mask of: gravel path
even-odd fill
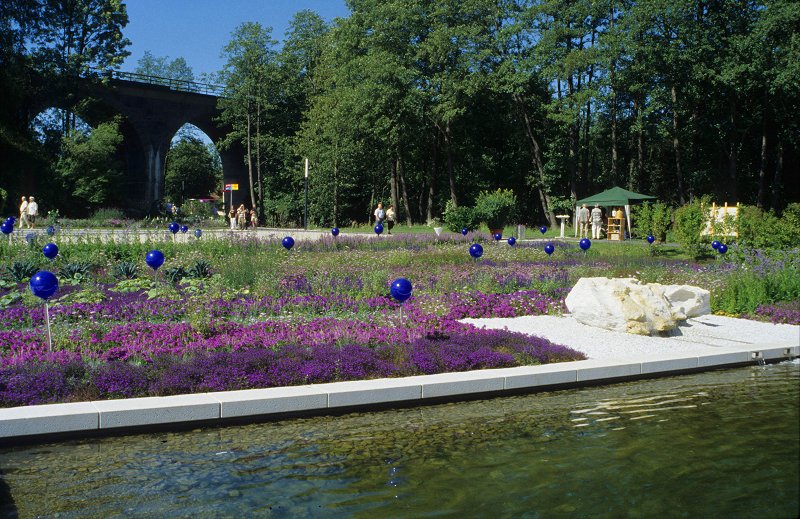
[[[512,318],[465,319],[463,321],[482,327],[515,331],[546,338],[555,343],[565,345],[584,353],[591,359],[627,359],[645,356],[661,357],[665,355],[691,353],[716,348],[753,345],[764,346],[778,344],[793,346],[800,345],[800,326],[769,323],[712,315],[689,319],[667,337],[649,337],[611,331],[582,324],[567,316],[528,316]]]

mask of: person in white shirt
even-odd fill
[[[35,221],[38,214],[38,205],[33,196],[29,196],[29,202],[27,207],[28,223],[28,228],[35,228]]]
[[[588,238],[588,226],[590,213],[588,209],[584,203],[578,213],[578,221],[580,232],[580,238]]]
[[[600,236],[602,228],[602,211],[597,203],[591,212],[592,234],[592,239],[600,239]]]
[[[384,211],[382,202],[379,202],[374,212],[375,220],[375,224],[382,224],[385,217],[385,211]]]
[[[28,202],[25,196],[21,196],[21,204],[19,210],[20,215],[19,222],[19,227],[22,228],[23,224],[27,227],[28,225],[28,214],[27,210],[28,206]]]

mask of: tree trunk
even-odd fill
[[[730,107],[730,113],[729,120],[731,126],[729,140],[728,167],[728,202],[735,204],[738,200],[738,190],[737,186],[738,168],[738,139],[736,135],[735,125],[736,121],[736,106],[735,102],[731,102]]]
[[[759,173],[758,187],[757,204],[757,208],[764,209],[766,201],[766,176],[768,140],[767,137],[767,132],[766,113],[762,114],[761,143],[761,147]]]
[[[644,126],[643,115],[643,102],[639,101],[640,94],[634,99],[637,115],[637,179],[639,183],[637,187],[643,185],[644,174],[643,161],[644,153],[643,136],[644,132],[643,130]]]
[[[391,205],[394,207],[396,214],[399,208],[398,193],[398,182],[397,175],[398,177],[399,158],[395,157],[392,161],[391,165],[390,184],[390,189]]]
[[[576,148],[578,143],[578,134],[579,128],[574,120],[570,125],[568,133],[568,170],[570,190],[572,198],[577,200],[577,152]],[[568,93],[568,102],[572,108],[574,92],[574,80],[571,74],[567,77]]]
[[[333,166],[333,209],[332,207],[333,215],[333,226],[336,227],[338,226],[338,141],[335,146]]]
[[[677,92],[675,87],[673,84],[671,88],[673,123],[673,144],[675,159],[676,170],[677,192],[679,199],[681,205],[685,204],[685,200],[682,173],[681,164],[681,159],[679,133],[679,120],[677,106]]]
[[[772,187],[772,209],[777,212],[780,213],[782,209],[781,201],[782,185],[783,155],[783,146],[779,139],[778,143],[776,169],[775,170]]]
[[[447,165],[449,182],[450,192],[450,196],[454,207],[458,207],[458,202],[456,193],[456,189],[454,173],[454,168],[450,125],[448,121],[445,127],[445,135],[444,133],[447,157]]]
[[[434,135],[432,142],[432,159],[429,173],[428,184],[429,182],[426,212],[426,223],[430,224],[433,220],[433,209],[435,198],[436,175],[438,159],[438,150],[437,139],[438,135]]]
[[[409,200],[407,192],[405,177],[405,170],[403,156],[401,150],[398,150],[398,174],[401,190],[403,206],[405,213],[407,223],[408,227],[412,225],[412,221]]]
[[[249,190],[251,202],[251,207],[255,207],[255,197],[254,192],[253,171],[252,148],[252,117],[248,108],[246,118],[246,147],[249,183]]]
[[[256,138],[255,147],[256,145],[256,166],[257,174],[258,196],[258,204],[254,207],[258,216],[259,221],[263,221],[263,190],[261,170],[260,147],[260,120],[261,108],[260,101],[257,105]]]
[[[531,126],[530,118],[525,107],[525,97],[521,94],[514,94],[514,100],[518,109],[522,116],[526,134],[530,149],[532,162],[538,177],[537,188],[543,212],[547,218],[551,227],[556,228],[557,222],[549,195],[545,189],[545,177],[541,152],[541,148]]]

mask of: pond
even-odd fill
[[[439,515],[481,517],[796,517],[800,503],[800,362],[790,362],[588,388],[378,412],[304,418],[266,423],[15,447],[0,450],[0,516],[89,517],[299,517],[418,517]]]

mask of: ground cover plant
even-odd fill
[[[509,245],[483,234],[404,235],[387,238],[344,236],[298,242],[290,252],[281,247],[279,238],[263,239],[244,233],[219,239],[188,240],[184,243],[129,240],[105,243],[89,238],[59,245],[63,255],[50,263],[38,250],[21,243],[0,250],[4,267],[0,290],[0,405],[4,406],[263,387],[501,367],[582,359],[579,353],[542,339],[500,330],[487,331],[457,321],[466,317],[505,317],[562,313],[564,297],[578,278],[586,276],[632,276],[647,282],[694,284],[711,290],[716,312],[797,324],[799,312],[791,302],[800,299],[797,255],[748,251],[732,248],[730,258],[698,263],[650,255],[646,244],[595,244],[587,254],[573,245],[559,243],[552,257],[543,252],[544,240]],[[49,304],[54,343],[49,353],[45,334],[43,305],[30,294],[26,282],[14,277],[15,261],[58,273],[61,287]],[[413,281],[414,295],[402,308],[389,295],[390,282],[400,276]],[[155,277],[143,260],[147,250],[161,248],[167,261]],[[477,262],[466,251],[472,241],[482,242],[485,253]]]

